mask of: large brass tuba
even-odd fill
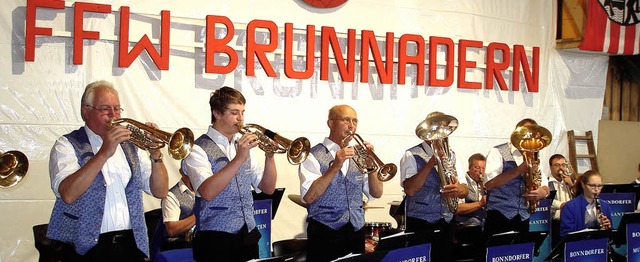
[[[294,165],[302,163],[307,157],[310,151],[310,143],[308,139],[304,137],[300,137],[292,141],[279,135],[276,133],[257,124],[247,124],[243,126],[239,124],[237,127],[240,134],[253,133],[258,137],[260,149],[268,153],[286,153],[289,162]],[[276,142],[275,146],[271,141]]]
[[[109,124],[110,127],[114,125],[125,124],[125,127],[131,131],[130,140],[136,146],[145,150],[162,148],[166,144],[168,144],[168,152],[173,159],[180,160],[185,158],[190,154],[194,140],[193,132],[187,128],[181,128],[172,134],[161,130],[155,129],[147,125],[132,119],[126,118],[119,118],[121,119],[112,120]],[[160,139],[163,143],[159,146],[151,146],[150,144],[155,142],[145,136],[150,133]]]
[[[426,119],[419,124],[416,128],[416,135],[423,140],[432,142],[430,145],[436,158],[438,169],[438,173],[441,184],[441,193],[443,190],[444,186],[454,184],[454,179],[457,179],[457,174],[449,147],[448,142],[448,136],[456,130],[458,126],[458,121],[455,117],[438,112],[433,112],[428,115]],[[458,207],[458,198],[446,197],[443,196],[443,200],[446,204],[451,212],[455,214]]]
[[[384,164],[377,156],[377,155],[366,147],[362,138],[357,134],[349,130],[349,135],[344,138],[341,142],[343,147],[348,147],[348,142],[352,137],[357,144],[353,147],[355,152],[352,158],[357,167],[361,173],[366,174],[372,173],[377,171],[378,173],[377,178],[381,181],[385,182],[391,180],[395,175],[397,171],[397,167],[394,163]]]
[[[0,188],[8,188],[14,186],[22,180],[26,174],[28,170],[29,165],[28,158],[22,152],[18,151],[8,151],[4,153],[0,153]]]
[[[537,125],[520,126],[512,132],[510,139],[511,144],[519,150],[523,156],[523,158],[529,169],[525,174],[525,193],[529,193],[537,189],[541,186],[541,172],[539,166],[540,161],[538,155],[539,151],[550,144],[552,137],[551,132],[544,127]],[[529,213],[534,213],[539,201],[529,200],[527,203]]]

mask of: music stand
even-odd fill
[[[635,197],[634,208],[640,199],[640,194],[637,192],[640,192],[640,184],[605,184],[602,189],[600,193],[635,193]]]
[[[271,217],[272,221],[274,219],[282,198],[284,194],[285,188],[276,188],[273,194],[271,195],[270,195],[263,193],[265,192],[257,193],[253,190],[252,189],[253,200],[260,200],[271,199],[272,201],[272,213]]]
[[[626,232],[627,224],[636,223],[640,223],[640,213],[630,212],[631,213],[626,213],[623,215],[619,225],[618,228],[613,235],[612,240],[612,244],[614,244],[618,247],[627,243],[627,237]]]
[[[513,245],[513,244],[534,243],[534,255],[538,253],[541,245],[544,241],[547,235],[547,232],[519,232],[513,231],[511,232],[501,233],[495,234],[489,237],[486,244],[487,248],[494,246]]]
[[[586,230],[578,231],[567,234],[564,238],[563,237],[560,241],[552,250],[548,256],[545,260],[552,260],[558,256],[564,254],[565,244],[569,242],[573,242],[581,240],[599,239],[604,238],[608,238],[612,235],[612,231],[608,230],[600,230],[588,229]]]

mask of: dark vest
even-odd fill
[[[201,197],[196,197],[194,209],[194,213],[196,216],[196,226],[197,230],[226,232],[236,234],[246,223],[248,231],[254,230],[256,224],[253,215],[253,199],[251,191],[251,187],[252,175],[247,172],[250,167],[250,158],[241,165],[238,172],[222,192],[210,201],[207,201]],[[194,143],[200,146],[206,153],[214,174],[226,166],[230,161],[224,153],[210,137],[206,135],[202,135]]]
[[[63,202],[60,198],[56,198],[48,228],[47,237],[68,243],[73,244],[77,253],[84,254],[97,244],[103,217],[106,193],[106,184],[102,173],[100,172],[85,193],[79,197],[76,201],[69,205]],[[139,249],[149,256],[149,247],[142,200],[142,184],[139,178],[142,176],[136,148],[131,142],[127,141],[121,144],[132,174],[131,178],[125,189],[129,211],[129,218],[136,242]],[[65,136],[73,146],[80,166],[84,165],[94,156],[84,127],[65,135]]]
[[[352,224],[354,230],[358,230],[364,226],[363,192],[364,182],[365,177],[357,168],[351,159],[346,176],[340,171],[336,174],[323,194],[313,202],[307,205],[308,214],[308,218],[313,219],[335,230],[339,229],[348,223]],[[332,163],[334,159],[326,147],[322,144],[318,144],[311,149],[311,152],[318,161],[320,165],[320,171],[323,175]]]
[[[530,217],[525,200],[522,196],[524,192],[524,176],[520,175],[501,186],[493,189],[487,192],[487,209],[498,211],[510,220],[519,214],[523,221]],[[507,143],[496,146],[502,157],[503,161],[503,166],[502,173],[506,172],[517,167],[515,160],[511,152],[511,148],[508,143]]]

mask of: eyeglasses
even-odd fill
[[[586,185],[592,188],[602,188],[603,186],[603,184],[588,184]]]
[[[345,118],[337,119],[329,119],[332,120],[337,121],[341,121],[345,124],[353,123],[351,124],[356,125],[358,124],[358,119],[356,118],[343,117]]]
[[[96,106],[89,105],[85,105],[85,106],[97,111],[98,111],[103,114],[108,114],[112,112],[115,114],[118,114],[124,111],[124,109],[119,106],[115,106],[103,105],[95,107]]]
[[[551,166],[556,167],[568,167],[568,164],[564,163],[565,164],[558,163],[556,163]]]

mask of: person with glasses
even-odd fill
[[[211,123],[207,132],[195,140],[191,154],[182,161],[182,167],[190,180],[196,195],[195,205],[196,231],[192,244],[194,260],[199,261],[245,261],[259,258],[259,243],[260,236],[253,214],[253,206],[252,189],[259,193],[273,194],[276,186],[277,172],[273,153],[265,153],[263,162],[259,162],[258,156],[252,155],[251,150],[260,144],[258,136],[251,132],[240,134],[239,127],[243,126],[246,101],[241,92],[233,88],[225,86],[213,92],[209,100]]]
[[[327,122],[330,132],[323,142],[312,147],[309,155],[299,168],[301,199],[307,206],[308,215],[307,220],[307,261],[330,261],[351,253],[364,253],[365,246],[363,194],[370,200],[381,197],[383,190],[382,182],[377,179],[377,173],[364,174],[359,171],[352,159],[355,153],[354,148],[343,144],[348,143],[352,139],[344,139],[357,132],[358,118],[355,110],[347,105],[338,105],[330,108]],[[375,150],[369,142],[364,141],[365,146],[370,150]]]
[[[552,246],[556,245],[560,239],[560,212],[565,203],[573,198],[574,192],[573,186],[575,181],[573,181],[568,171],[568,165],[565,157],[559,154],[554,154],[549,159],[551,177],[549,179],[549,186],[550,190],[555,191],[555,195],[551,205],[552,219],[551,226],[552,242]]]
[[[607,230],[611,228],[611,210],[609,205],[604,201],[597,199],[602,189],[603,185],[602,177],[597,171],[589,170],[579,177],[576,183],[577,189],[577,196],[568,202],[562,207],[560,215],[560,236],[563,237],[569,233],[589,228]],[[599,201],[600,208],[597,203]]]
[[[453,249],[453,214],[442,197],[455,198],[464,198],[469,192],[463,172],[456,172],[457,177],[453,177],[454,183],[442,186],[437,167],[437,160],[431,145],[431,141],[422,141],[422,142],[406,150],[400,161],[401,185],[406,195],[405,203],[406,207],[406,231],[421,234],[432,234],[438,230],[437,239],[432,244],[431,261],[451,261]],[[450,149],[450,160],[454,169],[459,170],[454,152]],[[416,239],[409,244],[413,245],[425,243],[426,239]],[[445,114],[436,111],[428,114],[427,118]]]
[[[468,162],[469,168],[465,175],[465,180],[470,193],[459,203],[456,213],[456,221],[461,224],[471,226],[483,226],[486,213],[485,209],[486,203],[486,194],[483,180],[486,163],[486,159],[481,153],[476,153],[469,157]]]
[[[149,255],[149,247],[143,207],[142,195],[143,191],[157,198],[164,198],[168,191],[168,177],[160,149],[149,149],[148,152],[136,147],[129,141],[131,133],[126,127],[118,125],[110,126],[110,122],[121,117],[121,107],[118,93],[109,81],[97,81],[87,85],[81,99],[80,110],[84,126],[58,139],[51,150],[49,166],[51,186],[56,198],[48,228],[47,237],[66,243],[61,255],[63,261],[144,261]],[[147,136],[154,141],[153,146],[160,146],[159,139],[150,134]],[[155,124],[145,123],[156,128]]]

